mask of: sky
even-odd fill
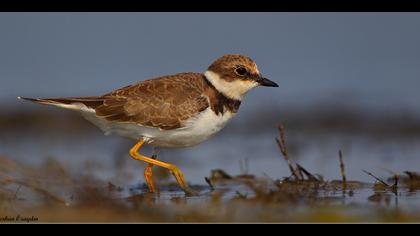
[[[241,109],[247,114],[263,106],[277,108],[294,106],[304,108],[323,103],[339,104],[348,103],[371,110],[405,109],[420,113],[420,92],[420,13],[0,13],[0,105],[22,109],[31,107],[16,100],[16,96],[41,97],[87,96],[98,95],[135,82],[159,76],[189,71],[204,72],[210,63],[223,54],[238,53],[247,55],[254,59],[263,75],[279,84],[280,88],[257,88],[246,96]]]

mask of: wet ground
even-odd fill
[[[159,159],[173,163],[180,167],[192,187],[199,193],[195,196],[187,196],[174,184],[173,179],[165,170],[155,168],[155,182],[159,191],[153,195],[147,192],[142,173],[145,164],[131,159],[127,153],[133,141],[111,136],[105,136],[74,113],[47,112],[2,116],[0,139],[0,220],[8,222],[106,221],[155,222],[219,222],[350,221],[376,222],[389,221],[420,221],[419,176],[415,173],[420,170],[420,136],[416,120],[404,118],[372,123],[367,119],[351,119],[348,113],[345,119],[337,117],[321,119],[311,114],[311,122],[284,117],[285,140],[289,158],[294,168],[301,164],[300,177],[293,175],[275,140],[279,135],[274,116],[264,119],[273,127],[258,127],[262,123],[234,123],[212,139],[196,147],[184,149],[163,149],[159,154]],[[346,186],[342,182],[342,175],[338,153],[342,149]],[[143,153],[151,155],[151,148],[145,148]],[[254,132],[248,127],[254,127],[260,131]]]

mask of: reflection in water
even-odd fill
[[[52,201],[70,203],[80,196],[76,190],[81,182],[83,187],[79,192],[88,185],[95,189],[100,188],[107,189],[104,183],[110,183],[107,188],[117,193],[116,199],[127,199],[129,203],[147,199],[155,204],[192,204],[204,202],[215,198],[214,192],[210,190],[204,178],[210,174],[211,170],[222,169],[231,175],[248,174],[254,175],[258,178],[275,180],[290,176],[290,171],[279,151],[275,138],[278,134],[275,125],[271,128],[263,128],[253,124],[252,119],[248,124],[240,123],[232,124],[213,138],[195,147],[180,149],[163,149],[159,155],[159,159],[176,164],[183,170],[188,181],[201,192],[199,197],[184,198],[184,194],[174,185],[172,177],[163,169],[155,168],[155,183],[162,188],[159,196],[144,194],[146,189],[143,177],[144,163],[133,160],[127,153],[134,141],[112,136],[104,136],[101,132],[78,116],[70,113],[62,114],[26,114],[20,117],[2,116],[0,123],[2,131],[0,135],[0,156],[6,159],[33,168],[32,172],[40,183],[47,183],[48,191],[58,192],[62,199],[52,197]],[[308,115],[284,117],[283,122],[286,128],[286,143],[292,160],[299,163],[312,173],[322,175],[325,180],[341,179],[338,149],[343,151],[347,179],[373,183],[373,179],[361,170],[367,170],[381,177],[392,176],[396,173],[402,174],[406,171],[417,171],[420,164],[420,134],[417,130],[416,121],[407,120],[397,127],[389,127],[397,118],[367,126],[368,118],[360,121],[347,115],[344,121],[335,117],[332,122],[325,122],[332,117],[322,119],[313,113],[307,121]],[[401,181],[402,186],[398,190],[398,195],[376,188],[371,185],[354,189],[344,199],[341,191],[317,191],[317,202],[331,206],[360,206],[353,209],[356,215],[366,211],[371,212],[379,206],[409,213],[417,211],[420,200],[417,186],[411,186],[406,182],[410,172]],[[218,185],[215,190],[223,192],[222,202],[234,199],[250,199],[256,193],[245,186],[235,185]],[[29,205],[38,203],[37,198],[29,194],[28,189],[18,190],[20,196],[31,201],[24,203]],[[45,195],[43,188],[28,179],[19,183],[23,186],[31,186],[32,190]],[[268,124],[274,124],[275,115],[262,118]],[[72,191],[62,191],[64,179],[66,185],[73,186]],[[151,154],[151,148],[144,148],[145,154]],[[348,208],[346,214],[354,214]],[[411,121],[413,128],[408,130]],[[37,172],[45,174],[40,177]],[[299,120],[294,117],[304,117]]]
[[[46,122],[35,120],[36,124],[23,123],[19,126],[2,128],[0,135],[0,155],[22,162],[36,165],[51,157],[61,161],[76,171],[81,171],[80,166],[85,166],[84,171],[89,171],[89,166],[93,165],[98,168],[94,171],[101,176],[108,178],[116,178],[124,182],[135,183],[142,179],[142,168],[146,165],[131,159],[127,153],[134,141],[114,136],[104,136],[101,132],[78,116],[69,114],[68,118],[58,114],[59,122],[50,117]],[[327,179],[340,178],[338,155],[338,149],[343,151],[347,169],[347,176],[352,179],[367,181],[371,178],[363,173],[362,169],[370,170],[378,174],[388,176],[391,172],[416,171],[415,167],[420,165],[420,135],[399,133],[388,131],[383,134],[379,132],[366,132],[362,130],[353,129],[351,133],[347,131],[316,128],[301,124],[296,125],[286,120],[286,137],[291,159],[296,160],[314,173],[320,173]],[[204,176],[208,175],[211,169],[223,168],[230,173],[239,173],[241,168],[241,162],[248,161],[249,172],[258,176],[269,176],[273,178],[286,177],[290,173],[283,159],[275,142],[277,131],[275,127],[271,129],[262,129],[258,132],[254,132],[249,128],[243,131],[242,127],[250,127],[245,124],[233,124],[211,139],[195,147],[180,149],[162,149],[159,155],[159,159],[177,164],[185,173],[188,180],[194,184],[204,184]],[[142,152],[151,155],[151,148],[145,147]]]

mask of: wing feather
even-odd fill
[[[121,122],[132,122],[151,127],[156,127],[167,130],[170,129],[183,128],[183,122],[209,107],[208,99],[203,94],[205,87],[204,79],[202,74],[192,73],[184,73],[171,76],[167,76],[145,81],[129,86],[123,88],[102,96],[103,100],[103,104],[95,108],[97,115],[109,120]]]
[[[94,109],[96,115],[110,121],[135,123],[149,127],[154,127],[166,130],[180,128],[182,128],[185,121],[209,107],[209,98],[203,95],[206,89],[206,82],[203,74],[195,73],[183,73],[170,76],[166,76],[144,81],[139,83],[127,86],[101,96],[89,97],[57,98],[51,98],[39,99],[19,97],[19,98],[42,104],[53,105],[64,108],[79,110],[82,104],[90,109]]]

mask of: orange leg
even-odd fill
[[[159,161],[149,157],[144,156],[138,153],[139,149],[141,148],[144,143],[144,139],[140,139],[138,143],[132,148],[130,149],[129,153],[134,159],[144,161],[148,163],[148,167],[146,167],[145,172],[146,181],[148,185],[151,192],[154,192],[154,188],[153,183],[151,180],[152,172],[152,168],[150,168],[154,165],[162,167],[168,169],[174,176],[176,180],[182,189],[188,194],[192,194],[191,190],[188,186],[186,182],[183,174],[180,170],[179,168],[172,164]]]
[[[149,163],[145,169],[144,170],[144,174],[146,182],[148,186],[150,192],[155,192],[155,190],[153,182],[152,177],[153,172],[152,169],[154,165],[150,163]],[[151,158],[154,160],[158,159],[157,158],[158,153],[154,148],[154,152]]]

